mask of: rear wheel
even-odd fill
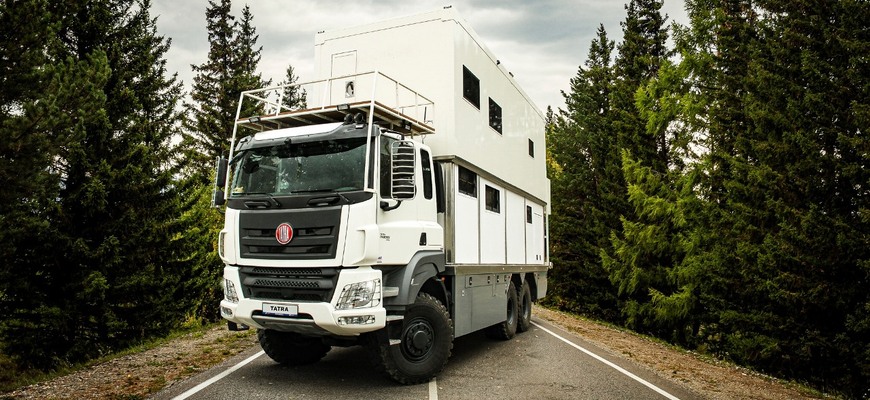
[[[387,376],[396,381],[405,384],[414,384],[426,382],[442,370],[450,355],[453,344],[453,325],[446,307],[434,297],[426,293],[420,293],[415,302],[407,308],[402,325],[399,344],[391,346],[384,335],[372,335],[368,346],[374,367]]]
[[[532,302],[530,289],[528,281],[524,281],[518,292],[518,319],[517,332],[524,332],[529,330],[531,324]]]
[[[324,357],[331,348],[330,346],[326,345],[318,338],[307,337],[296,333],[284,332],[260,329],[258,333],[259,342],[265,353],[275,361],[285,365],[303,365],[315,363]]]
[[[485,332],[488,337],[499,339],[508,340],[514,337],[517,331],[518,321],[518,307],[517,292],[513,283],[514,282],[510,282],[507,289],[507,297],[506,320],[498,324],[486,328]]]

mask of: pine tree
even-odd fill
[[[228,155],[230,140],[232,136],[237,107],[242,91],[259,88],[268,84],[256,70],[262,49],[256,46],[258,36],[252,23],[253,17],[247,5],[242,12],[241,24],[231,13],[231,0],[222,0],[218,3],[210,0],[206,13],[208,36],[210,47],[207,61],[200,65],[191,65],[195,74],[191,96],[193,103],[187,106],[192,110],[193,117],[185,122],[184,142],[186,163],[190,169],[189,173],[205,184],[215,157]],[[252,114],[253,104],[244,104],[243,113]]]
[[[665,44],[667,33],[664,24],[667,18],[660,13],[662,2],[655,0],[633,0],[626,6],[627,16],[622,24],[624,36],[623,41],[618,47],[618,53],[614,66],[615,73],[612,100],[613,110],[612,127],[616,134],[619,152],[615,159],[620,160],[624,177],[619,182],[621,224],[607,233],[613,246],[603,246],[599,254],[612,282],[619,290],[622,311],[630,326],[639,329],[650,326],[649,304],[651,300],[651,287],[661,286],[667,278],[663,263],[668,263],[672,255],[657,252],[671,249],[664,243],[651,244],[631,237],[648,233],[641,228],[656,221],[649,221],[644,215],[648,210],[637,204],[638,194],[637,183],[630,180],[640,179],[628,163],[640,165],[648,169],[649,173],[662,177],[668,173],[674,158],[670,153],[674,143],[669,134],[667,118],[656,126],[647,127],[649,116],[643,116],[637,105],[638,92],[655,79],[670,53]],[[663,235],[651,240],[664,240]],[[624,201],[634,202],[630,207]],[[644,181],[654,178],[649,176]]]
[[[601,247],[607,245],[610,230],[618,226],[620,213],[622,177],[619,165],[617,143],[611,139],[611,112],[610,95],[613,82],[613,71],[610,61],[614,44],[607,37],[604,27],[599,25],[596,39],[592,41],[586,66],[579,68],[577,75],[571,79],[571,93],[563,93],[567,109],[562,111],[551,127],[548,142],[556,173],[550,175],[554,202],[551,222],[553,253],[555,263],[553,297],[558,306],[574,311],[614,320],[615,299],[598,255]]]
[[[43,216],[53,248],[41,264],[28,269],[20,279],[29,282],[14,291],[30,289],[31,308],[16,307],[12,322],[4,330],[11,353],[24,363],[45,367],[84,359],[168,330],[178,318],[174,303],[167,297],[177,274],[164,268],[171,258],[171,223],[177,212],[171,170],[165,162],[171,151],[169,140],[174,131],[175,107],[181,88],[165,77],[164,56],[169,44],[156,34],[156,26],[148,13],[149,3],[128,1],[111,3],[48,5],[45,9],[59,45],[55,48],[56,60],[66,60],[55,83],[45,91],[56,100],[49,105],[70,116],[51,130],[58,140],[49,170],[55,170],[59,179],[51,213]],[[43,60],[49,63],[38,67],[53,70],[52,60]],[[39,107],[41,103],[30,103],[26,107]]]
[[[281,103],[283,108],[289,110],[295,110],[307,108],[307,93],[304,88],[297,86],[288,86],[283,91],[281,98]],[[293,65],[288,65],[285,75],[285,79],[279,85],[294,85],[298,83],[299,78],[296,74]]]
[[[66,166],[62,161],[72,149],[67,144],[80,142],[84,137],[84,126],[89,120],[99,119],[106,98],[98,89],[105,84],[109,73],[105,53],[95,52],[82,59],[65,56],[58,32],[59,27],[47,1],[34,0],[0,3],[0,66],[3,88],[0,92],[0,181],[6,189],[0,195],[0,252],[6,261],[0,269],[0,312],[4,316],[0,326],[0,340],[4,352],[23,365],[50,366],[62,362],[66,351],[70,348],[70,313],[75,292],[67,290],[76,284],[68,281],[76,273],[65,261],[67,238],[59,235],[57,226],[58,198]]]
[[[635,104],[635,93],[657,75],[662,62],[668,58],[670,53],[666,46],[666,41],[668,37],[666,25],[667,16],[661,16],[662,0],[632,0],[625,8],[627,13],[625,21],[621,22],[623,29],[623,40],[618,46],[618,53],[614,64],[615,72],[614,86],[612,98],[615,113],[613,126],[620,148],[629,150],[634,158],[650,165],[655,171],[664,172],[667,167],[667,152],[669,147],[663,135],[652,136],[645,128],[645,123],[641,120]]]
[[[231,1],[222,0],[218,2],[210,1],[206,13],[208,37],[211,44],[207,62],[192,66],[196,74],[191,95],[194,104],[188,105],[194,117],[185,121],[184,148],[185,179],[179,184],[185,199],[184,207],[185,211],[179,221],[183,231],[178,240],[181,250],[177,262],[188,267],[181,290],[185,294],[195,293],[196,297],[186,315],[189,321],[213,320],[219,317],[217,310],[221,295],[218,284],[222,275],[221,262],[217,254],[217,239],[223,223],[222,214],[210,207],[213,160],[219,156],[227,156],[233,131],[237,107],[241,92],[269,85],[256,70],[262,49],[256,45],[258,38],[248,6],[243,8],[240,23],[231,14]],[[252,104],[245,104],[242,111],[250,115]]]
[[[860,122],[867,103],[867,63],[854,61],[868,58],[867,7],[859,2],[758,1],[765,17],[759,22],[761,40],[748,71],[749,92],[746,103],[752,128],[737,140],[728,185],[732,207],[744,211],[736,222],[754,235],[740,236],[736,245],[743,249],[745,289],[740,292],[744,304],[754,304],[731,328],[726,345],[745,362],[828,386],[846,388],[859,396],[867,390],[867,376],[855,375],[866,358],[867,341],[847,333],[853,313],[867,305],[867,271],[862,266],[868,258],[867,233],[870,229],[860,214],[867,204],[867,125]],[[857,351],[852,343],[863,343],[863,349]]]

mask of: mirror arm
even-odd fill
[[[385,212],[397,209],[401,205],[402,201],[400,200],[396,200],[396,204],[392,206],[388,206],[390,205],[385,201],[381,201],[380,204],[380,208]]]

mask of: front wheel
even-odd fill
[[[390,345],[387,340],[378,335],[372,335],[368,348],[375,368],[392,379],[403,384],[415,384],[429,381],[442,370],[450,355],[453,344],[453,325],[446,307],[434,297],[426,293],[420,293],[414,304],[408,306],[403,321],[400,337],[400,344]]]
[[[289,365],[293,366],[311,364],[316,362],[323,358],[332,347],[326,345],[318,338],[306,337],[296,333],[284,332],[266,329],[262,329],[258,331],[258,339],[261,346],[266,354],[275,361],[285,365]]]

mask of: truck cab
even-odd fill
[[[429,147],[387,129],[349,121],[273,130],[245,137],[240,141],[230,165],[232,171],[226,205],[225,226],[220,235],[219,252],[226,265],[224,287],[228,295],[221,304],[222,316],[239,325],[273,328],[302,334],[351,336],[380,329],[386,325],[386,304],[400,293],[400,286],[385,286],[385,266],[405,265],[418,253],[443,253],[443,230],[437,222],[436,182]],[[443,270],[444,260],[437,262]]]

